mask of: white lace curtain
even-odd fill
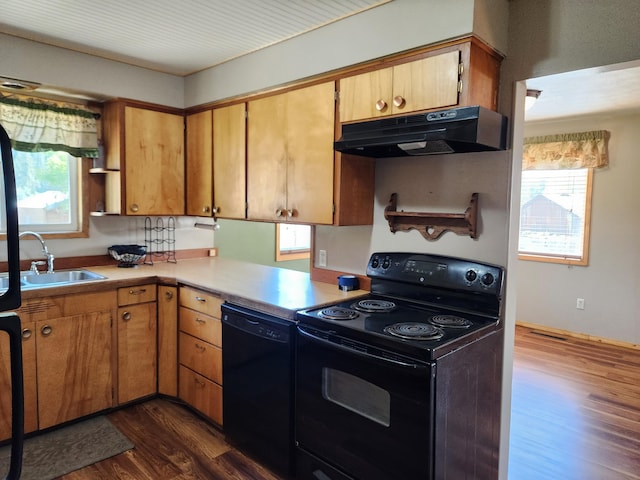
[[[96,114],[88,109],[84,109],[79,106],[68,107],[48,102],[32,99],[25,100],[11,97],[4,97],[0,96],[0,122],[7,132],[15,150],[31,152],[46,151],[65,151],[76,157],[83,157],[98,158],[98,151]]]
[[[529,137],[524,139],[523,164],[523,170],[538,169],[567,169],[590,168],[602,168],[608,166],[608,141],[611,133],[603,130],[547,136]]]

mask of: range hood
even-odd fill
[[[343,125],[341,139],[334,143],[335,150],[348,154],[379,158],[415,155],[424,155],[504,150],[506,146],[507,119],[498,113],[479,106],[470,106],[450,109],[409,116],[389,118]]]

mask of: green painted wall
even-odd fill
[[[308,259],[275,262],[275,253],[276,224],[270,223],[219,219],[220,230],[215,231],[214,244],[218,249],[218,256],[226,258],[230,258],[260,264],[301,271],[309,272],[310,263]]]

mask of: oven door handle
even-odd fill
[[[430,370],[430,366],[402,361],[376,355],[358,350],[345,345],[339,344],[317,336],[300,326],[297,327],[299,334],[313,342],[321,344],[326,347],[341,351],[349,354],[358,356],[387,365],[389,365],[406,369],[410,369],[416,372],[428,371]]]

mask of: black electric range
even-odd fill
[[[364,297],[314,309],[309,309],[298,312],[297,319],[302,327],[308,326],[327,335],[339,336],[342,341],[353,341],[356,345],[361,343],[369,348],[379,347],[417,360],[428,361],[433,360],[501,326],[501,302],[504,274],[502,267],[464,259],[427,254],[405,253],[373,253],[367,267],[367,274],[371,279],[371,294]]]

